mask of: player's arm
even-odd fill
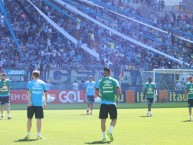
[[[100,88],[95,88],[95,95],[96,97],[100,97],[101,99],[101,95],[99,89]]]
[[[186,83],[185,92],[185,96],[187,99],[188,91],[188,87]]]
[[[147,90],[148,89],[144,88],[143,95],[143,100],[146,100],[146,94]]]
[[[120,98],[119,97],[122,93],[121,88],[118,86],[116,87],[117,95],[116,99]]]
[[[0,93],[2,88],[1,84],[0,82]],[[0,81],[1,83],[1,79]]]
[[[8,90],[10,93],[11,88],[12,87],[8,86]]]
[[[156,87],[155,90],[155,96],[158,96],[158,92]]]
[[[96,97],[100,97],[101,99],[100,89],[99,91],[100,84],[100,80],[96,83],[95,88],[95,95]]]
[[[43,86],[44,92],[45,102],[44,100],[43,107],[45,108],[47,104],[47,97],[48,99],[47,94],[47,87],[45,83]]]
[[[28,106],[32,106],[31,95],[31,93],[29,89],[27,89],[27,96]]]
[[[8,90],[10,93],[11,88],[11,84],[9,80]]]
[[[87,84],[85,82],[84,86],[85,96],[87,96],[86,91],[87,93]]]
[[[122,93],[119,83],[116,79],[115,81],[116,91],[117,92],[116,97],[117,100],[118,98]]]
[[[187,98],[188,91],[189,90],[185,89],[185,98]]]
[[[158,93],[157,88],[155,83],[155,91],[154,89],[155,96],[158,96]]]
[[[47,90],[44,91],[45,100],[43,106],[45,108],[47,104]]]

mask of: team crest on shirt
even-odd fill
[[[148,91],[152,91],[154,90],[150,87],[149,89],[148,87]]]
[[[105,82],[104,80],[104,85],[107,86],[111,86],[112,81],[108,80],[106,80]]]
[[[189,91],[189,93],[193,94],[191,93],[193,93],[193,88],[191,84]]]

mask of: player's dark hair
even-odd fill
[[[104,71],[106,71],[110,73],[111,71],[111,69],[106,67],[105,66]]]
[[[34,70],[32,74],[34,77],[39,78],[40,76],[40,71],[36,70]]]
[[[1,76],[6,76],[6,74],[4,73],[2,73]]]

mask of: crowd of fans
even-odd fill
[[[45,73],[48,69],[64,69],[68,70],[72,69],[83,70],[87,69],[92,70],[100,69],[107,65],[116,70],[120,70],[120,68],[127,70],[131,69],[142,70],[151,70],[154,68],[193,68],[192,53],[192,49],[193,45],[176,37],[176,35],[189,39],[193,39],[193,17],[184,13],[184,14],[179,15],[172,11],[160,16],[155,13],[151,14],[148,18],[153,26],[167,30],[169,33],[163,33],[143,25],[121,17],[111,13],[108,10],[99,8],[82,3],[77,3],[80,7],[85,8],[85,12],[89,13],[90,16],[105,24],[134,39],[163,52],[190,64],[191,65],[180,64],[163,56],[159,55],[155,53],[123,39],[113,34],[101,27],[80,16],[65,9],[62,9],[77,20],[75,21],[66,16],[63,15],[44,3],[42,0],[32,0],[33,3],[67,32],[78,40],[78,44],[74,44],[55,29],[38,13],[28,1],[20,1],[21,5],[24,5],[26,9],[32,18],[27,15],[16,2],[12,2],[11,0],[6,0],[4,4],[8,13],[8,17],[21,45],[23,56],[20,55],[7,27],[5,21],[3,14],[1,14],[0,29],[0,65],[5,68],[7,67],[23,69],[27,68],[30,72],[35,69],[37,69]],[[117,8],[123,7],[123,9],[134,15],[138,15],[136,10],[130,8],[126,2],[112,4],[112,0],[102,0],[102,2],[106,2],[108,5],[117,6]],[[87,44],[87,46],[98,53],[99,53],[99,60],[81,48],[81,44]],[[152,4],[150,0],[139,0],[135,2],[149,3]],[[158,1],[164,4],[164,0]],[[179,33],[179,31],[183,31],[183,33]],[[95,13],[90,14],[91,11]],[[161,11],[162,7],[159,8]]]

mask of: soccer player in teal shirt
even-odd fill
[[[30,139],[30,133],[32,125],[32,120],[34,113],[37,120],[37,139],[42,139],[41,132],[41,119],[44,118],[43,108],[47,107],[46,106],[47,98],[47,90],[46,83],[39,79],[40,75],[40,72],[38,70],[34,70],[36,71],[33,71],[32,76],[33,80],[28,83],[27,89],[28,99],[27,116],[28,119],[27,124],[27,135],[23,138],[28,139]],[[44,94],[45,96],[45,102],[42,101]]]
[[[116,104],[117,96],[119,96],[120,96],[121,92],[121,90],[118,81],[110,76],[111,74],[111,72],[110,68],[104,68],[103,74],[104,76],[104,78],[103,78],[97,82],[96,86],[95,95],[101,97],[101,103],[99,117],[101,120],[101,128],[103,136],[103,137],[102,141],[105,142],[106,140],[106,135],[105,130],[106,132],[106,120],[108,117],[108,113],[110,116],[111,121],[109,129],[107,132],[107,134],[111,141],[113,141],[113,138],[112,131],[116,124],[117,118],[117,111]],[[117,95],[116,94],[117,92]]]
[[[85,84],[86,92],[86,100],[88,104],[87,110],[87,114],[93,115],[92,114],[93,107],[95,92],[95,82],[93,80],[93,76],[91,75],[90,74],[89,79]]]
[[[3,106],[6,105],[7,109],[7,119],[11,119],[10,112],[10,90],[11,82],[10,80],[6,78],[6,74],[4,73],[1,74],[0,87],[0,103],[1,115],[1,119],[4,119],[3,110]]]
[[[151,112],[152,105],[154,101],[154,97],[157,96],[157,92],[156,85],[153,81],[152,83],[152,78],[150,77],[148,77],[148,81],[149,82],[145,83],[144,90],[144,98],[148,99],[147,100],[148,105],[148,109],[147,116],[150,117],[152,116],[152,110]]]
[[[188,81],[186,85],[185,96],[187,97],[188,101],[188,105],[189,111],[190,121],[192,121],[192,114],[193,100],[193,77],[191,76],[189,76],[188,79]]]

